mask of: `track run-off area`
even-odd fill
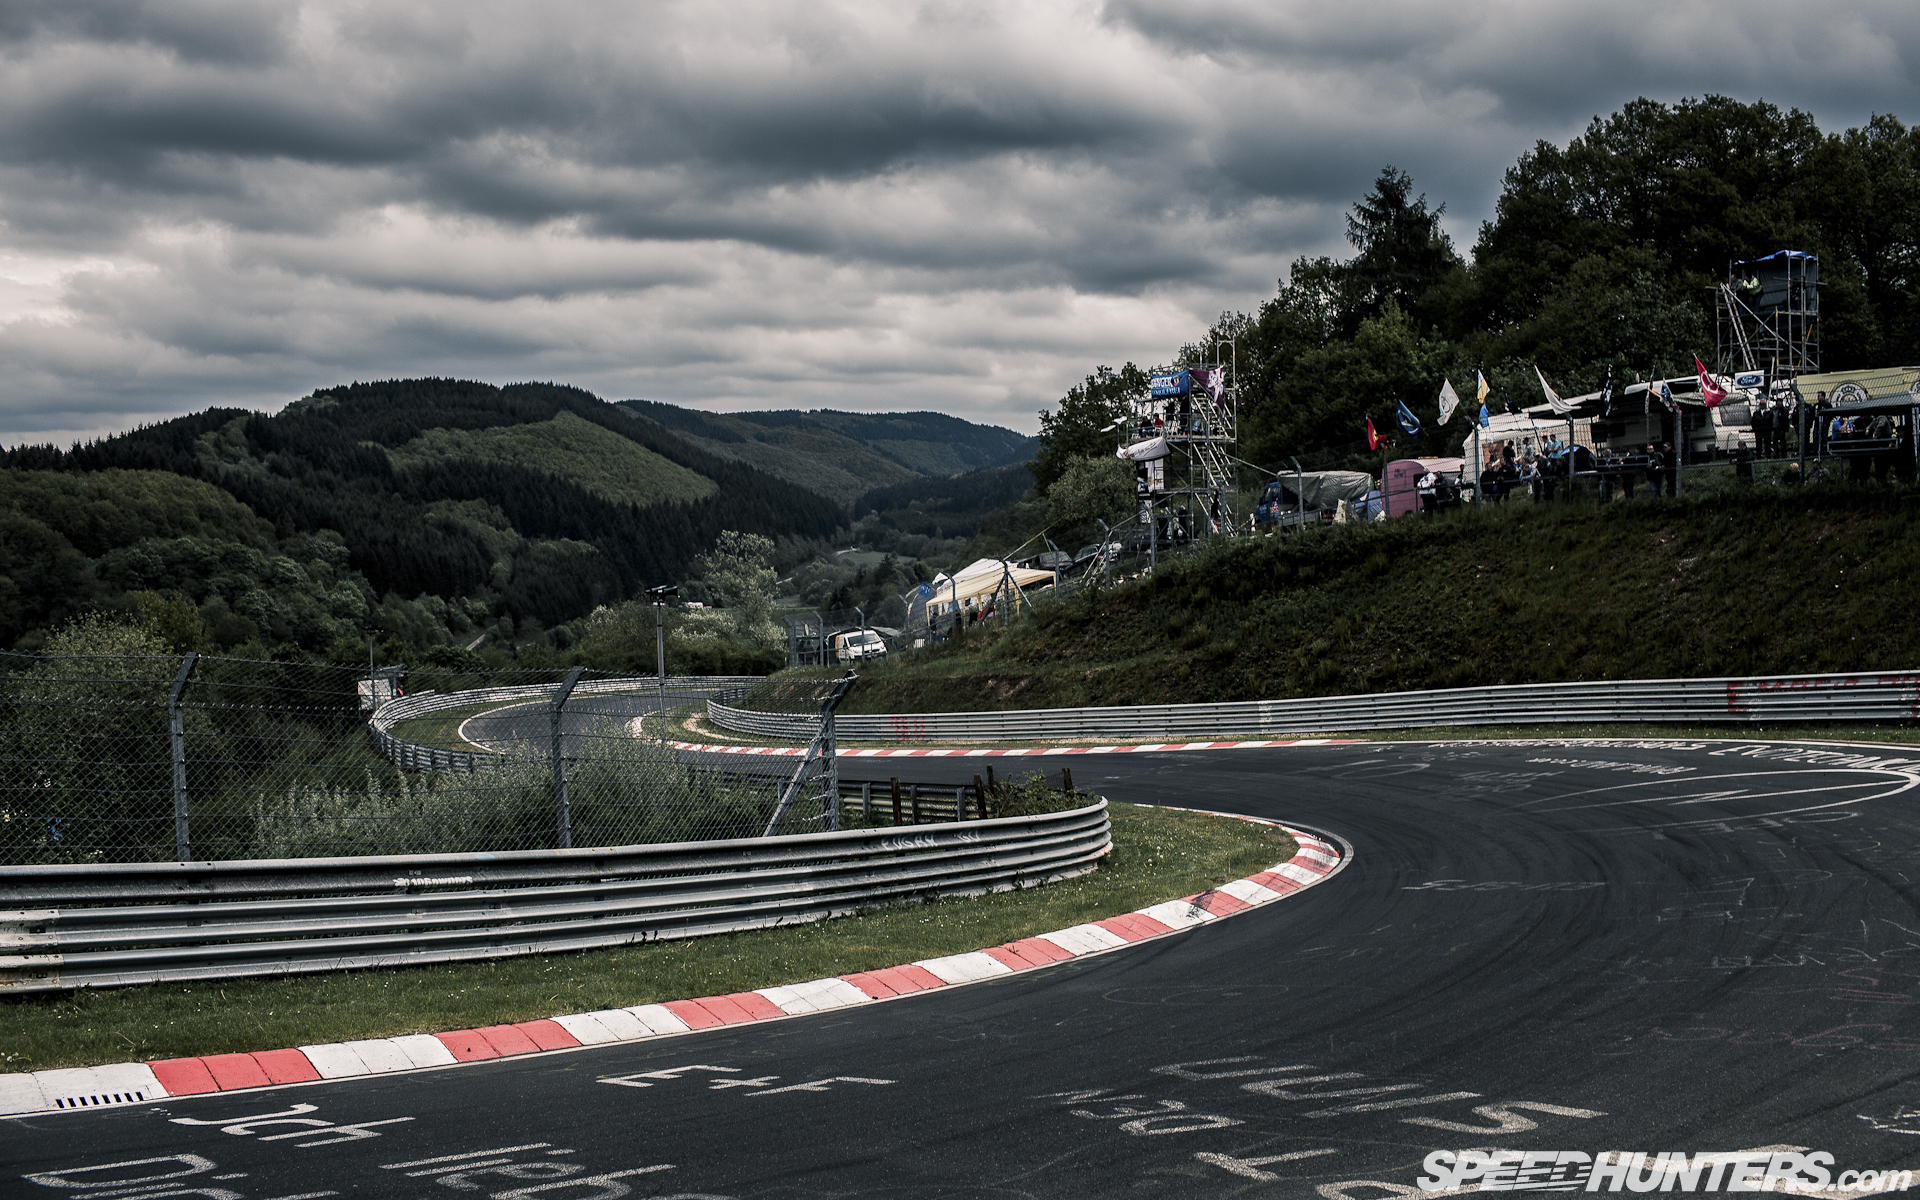
[[[276,1200],[328,1196],[591,1200],[623,1196],[854,1197],[1392,1196],[1418,1192],[1434,1152],[1510,1151],[1541,1180],[1579,1175],[1582,1155],[1646,1154],[1632,1189],[1693,1190],[1653,1164],[1662,1152],[1726,1156],[1690,1181],[1707,1191],[1801,1156],[1831,1174],[1920,1167],[1920,761],[1897,748],[1807,743],[1645,739],[1354,743],[1083,757],[1075,781],[1112,799],[1251,815],[1310,830],[1351,851],[1338,875],[1276,903],[1108,953],[848,1009],[627,1043],[432,1069],[5,1120],[0,1196]],[[969,782],[977,764],[932,756],[912,764],[922,782]]]

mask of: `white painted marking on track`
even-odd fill
[[[859,1077],[837,1077],[763,1090],[749,1094],[758,1095],[768,1095],[798,1092],[820,1092],[830,1090],[830,1085],[837,1083],[852,1083],[866,1085],[889,1085],[898,1081],[893,1080]]]
[[[1338,1153],[1337,1147],[1289,1152],[1256,1158],[1240,1158],[1228,1155],[1204,1152],[1197,1152],[1194,1156],[1196,1160],[1220,1167],[1234,1174],[1264,1182],[1276,1181],[1281,1178],[1278,1174],[1259,1169],[1275,1163],[1298,1160]]]
[[[491,1156],[518,1153],[526,1150],[546,1148],[551,1143],[539,1142],[436,1157],[389,1164],[381,1164],[382,1170],[392,1170],[430,1166],[447,1163],[464,1161]]]
[[[684,1066],[626,1075],[599,1078],[595,1082],[638,1088],[652,1087],[659,1081],[681,1080],[686,1072],[695,1071],[718,1073],[739,1073],[740,1068],[702,1064],[692,1064]]]

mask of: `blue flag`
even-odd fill
[[[1421,423],[1403,401],[1398,401],[1397,406],[1397,419],[1400,426],[1409,437],[1418,436],[1421,431]]]
[[[1480,407],[1478,418],[1479,425],[1483,428],[1490,427],[1490,417],[1486,405],[1483,401]]]

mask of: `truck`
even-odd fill
[[[1332,520],[1342,501],[1363,500],[1375,486],[1374,478],[1362,472],[1340,471],[1321,471],[1281,475],[1267,485],[1254,509],[1253,523],[1256,533]]]

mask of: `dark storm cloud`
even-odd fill
[[[218,402],[269,407],[342,379],[418,374],[565,379],[602,392],[719,407],[931,408],[1032,429],[1035,414],[1096,363],[1163,359],[1223,309],[1256,307],[1296,255],[1342,251],[1343,212],[1388,162],[1411,172],[1465,249],[1497,194],[1501,171],[1537,139],[1562,140],[1639,93],[1670,101],[1711,90],[1811,108],[1832,129],[1889,109],[1914,118],[1917,23],[1902,6],[1871,2],[1836,13],[1766,0],[1730,19],[1723,4],[1586,1],[1548,6],[1117,0],[1107,4],[666,2],[426,3],[422,0],[68,2],[0,6],[0,441],[109,429]]]
[[[0,8],[0,50],[18,49],[22,43],[75,41],[153,47],[188,61],[233,64],[263,63],[277,58],[288,36],[295,12],[291,6],[176,0],[13,0]]]

